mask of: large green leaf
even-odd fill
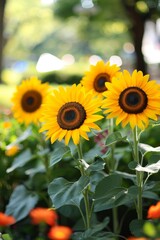
[[[75,183],[70,182],[63,178],[59,178],[55,179],[49,184],[48,191],[50,197],[55,208],[57,209],[65,205],[74,205],[79,206],[82,198],[83,198],[83,196],[82,192],[89,183],[89,178],[85,176],[82,176],[78,181],[74,182]]]
[[[105,196],[107,193],[108,192],[114,188],[121,187],[122,183],[122,177],[118,175],[115,174],[107,176],[100,181],[96,188],[95,195],[95,199]]]
[[[38,200],[38,195],[26,189],[23,185],[18,185],[14,190],[11,196],[8,204],[6,207],[6,212],[4,212],[8,215],[10,215],[14,216],[17,221],[18,221],[26,217],[30,211],[36,204]]]
[[[122,187],[121,189],[122,179],[119,175],[111,175],[102,179],[97,185],[95,191],[94,200],[95,198],[94,209],[95,211],[99,211],[113,207],[113,198],[120,192],[125,190]]]
[[[94,210],[95,212],[100,211],[107,209],[108,209],[122,205],[134,200],[136,198],[137,194],[137,187],[135,186],[131,186],[131,187],[127,189],[123,187],[122,186],[122,177],[121,179],[120,175],[111,175],[102,179],[99,183],[96,188],[94,197],[95,201],[94,206]]]

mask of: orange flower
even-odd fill
[[[57,215],[55,211],[52,209],[43,208],[37,207],[39,208],[36,208],[32,210],[31,210],[30,214],[29,214],[32,220],[33,225],[34,224],[38,224],[42,222],[46,222],[45,223],[52,226],[56,224],[57,219]]]
[[[5,226],[13,224],[16,222],[15,218],[11,216],[9,216],[1,212],[0,213],[0,226]]]
[[[56,227],[52,227],[49,232],[48,235],[48,237],[52,240],[69,240],[72,233],[72,231],[69,227],[63,226],[54,226]]]
[[[160,218],[160,201],[155,205],[150,206],[149,210],[148,208],[148,213],[147,218],[155,219]]]
[[[14,156],[19,150],[20,149],[18,145],[14,145],[7,147],[5,153],[5,155],[11,157],[9,156]]]

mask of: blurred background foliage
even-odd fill
[[[99,59],[110,60],[110,57],[116,56],[118,58],[112,58],[112,61],[118,61],[118,64],[122,64],[122,68],[133,69],[135,67],[145,73],[151,73],[154,78],[160,79],[158,68],[160,61],[160,21],[159,17],[160,9],[160,0],[72,0],[68,1],[60,0],[21,0],[21,2],[14,0],[1,0],[0,5],[0,62],[1,84],[0,89],[2,93],[0,99],[0,105],[10,106],[10,97],[16,86],[21,80],[32,75],[37,75],[44,81],[48,81],[54,84],[70,84],[79,82],[84,72],[88,69],[90,64],[94,64]]]

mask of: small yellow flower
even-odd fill
[[[118,76],[120,72],[119,73],[120,68],[116,65],[117,64],[111,65],[109,61],[106,63],[105,63],[102,61],[98,61],[96,65],[92,65],[90,66],[90,70],[86,72],[84,76],[81,81],[82,85],[88,90],[86,91],[93,90],[94,94],[97,95],[102,96],[102,93],[107,90],[107,88],[105,84],[107,82],[111,82],[113,77],[117,77]]]
[[[81,135],[85,140],[89,140],[86,133],[92,131],[89,129],[101,130],[95,122],[103,118],[101,115],[95,114],[100,111],[101,102],[100,98],[93,98],[92,92],[86,92],[84,88],[79,84],[78,86],[74,85],[66,87],[66,88],[61,86],[53,91],[53,94],[48,97],[46,102],[43,107],[42,116],[41,120],[44,124],[40,130],[42,132],[47,130],[46,137],[47,135],[47,139],[50,138],[52,143],[57,140],[61,141],[64,137],[65,141],[65,144],[68,145],[70,139],[72,138],[75,145],[79,143]]]
[[[160,113],[160,86],[155,80],[149,81],[149,75],[145,75],[140,71],[134,70],[131,75],[127,70],[124,70],[119,79],[114,78],[112,83],[106,83],[107,91],[103,94],[105,98],[103,101],[102,108],[107,109],[103,112],[107,115],[107,118],[116,118],[116,122],[117,126],[121,121],[123,128],[129,123],[132,129],[137,125],[141,130],[148,126],[149,119],[157,120],[157,118]]]
[[[20,149],[18,145],[12,145],[10,146],[9,146],[6,148],[5,155],[10,157],[11,156],[15,156],[13,155],[17,154]]]
[[[14,114],[14,116],[20,123],[24,123],[27,125],[31,123],[36,123],[38,122],[41,115],[42,105],[44,102],[50,89],[49,85],[46,83],[41,83],[41,81],[35,77],[31,77],[30,79],[24,80],[22,82],[18,87],[17,85],[17,90],[14,94],[12,98],[13,105],[12,110]]]

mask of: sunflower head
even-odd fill
[[[39,79],[35,77],[31,77],[30,79],[24,80],[22,82],[17,88],[11,100],[13,104],[12,109],[14,116],[20,123],[24,123],[27,125],[33,122],[33,123],[37,123],[38,122],[41,115],[42,105],[44,103],[47,96],[50,88],[48,84],[46,83],[42,83]]]
[[[43,115],[41,119],[43,125],[40,132],[47,131],[46,133],[47,139],[50,138],[52,143],[57,140],[61,141],[64,137],[66,146],[69,142],[72,138],[74,143],[76,146],[80,140],[80,136],[88,140],[87,132],[90,132],[91,127],[96,130],[101,129],[94,123],[99,120],[102,119],[102,115],[95,114],[100,111],[100,106],[101,102],[99,98],[93,98],[91,91],[87,93],[84,88],[79,84],[78,86],[74,85],[66,87],[66,88],[61,86],[53,91],[53,93],[48,97],[46,102],[43,107]]]
[[[107,114],[107,118],[116,118],[116,124],[119,124],[121,122],[123,127],[130,123],[131,128],[138,126],[141,130],[148,126],[149,119],[157,120],[157,117],[160,113],[160,86],[155,80],[149,81],[149,75],[145,75],[140,71],[134,70],[131,75],[127,70],[124,70],[119,79],[113,79],[112,83],[106,83],[106,88],[107,86],[108,91],[104,92],[104,97],[105,97],[103,101],[102,108],[106,109],[103,113]]]
[[[117,77],[119,74],[119,72],[120,68],[116,65],[111,65],[109,61],[106,63],[105,63],[102,61],[98,61],[96,65],[92,65],[90,66],[90,70],[86,72],[84,76],[81,81],[82,85],[88,90],[92,90],[96,95],[102,96],[102,93],[106,91],[107,90],[107,86],[104,84],[107,82],[111,82],[113,77]]]

